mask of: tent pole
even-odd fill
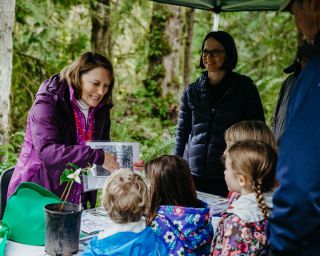
[[[219,23],[220,13],[214,13],[214,15],[213,26],[212,31],[218,31]]]

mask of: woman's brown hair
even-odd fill
[[[237,142],[230,147],[226,153],[226,157],[230,158],[231,168],[236,172],[235,175],[239,175],[240,174],[247,178],[252,184],[252,189],[256,195],[257,202],[265,218],[268,218],[268,213],[264,198],[263,193],[268,192],[273,190],[275,182],[275,171],[277,159],[277,154],[275,150],[268,144],[260,141],[248,140]]]
[[[188,207],[201,207],[201,203],[197,199],[196,189],[192,178],[190,169],[187,162],[182,157],[171,155],[164,155],[154,159],[147,163],[146,162],[145,169],[146,175],[150,182],[151,187],[150,194],[151,192],[150,199],[151,199],[150,208],[148,219],[148,223],[150,223],[156,215],[159,205],[172,205]]]
[[[81,75],[93,69],[98,67],[102,67],[109,71],[111,78],[111,83],[109,84],[109,88],[107,94],[103,97],[102,102],[112,105],[112,93],[114,85],[114,74],[113,67],[110,61],[104,56],[100,54],[91,52],[87,52],[83,54],[76,60],[68,66],[63,69],[60,73],[60,81],[65,80],[69,86],[73,86],[75,93],[76,99],[80,99],[82,94]]]

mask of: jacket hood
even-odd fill
[[[75,95],[74,89],[68,85],[66,81],[60,81],[60,74],[56,74],[51,77],[43,82],[40,87],[38,91],[36,96],[47,94],[51,95],[54,99],[56,101],[60,100],[64,102],[67,101],[65,100],[70,101],[73,105],[77,105]],[[107,107],[105,108],[110,109],[114,106],[111,104],[106,104],[102,102],[101,101],[95,109],[95,111],[103,107]]]
[[[235,214],[236,215],[242,220],[246,222],[253,222],[260,221],[265,219],[260,209],[256,200],[256,196],[255,193],[251,193],[246,195],[240,196],[238,200],[237,200],[228,207],[227,213]],[[272,200],[273,192],[268,192],[263,194],[266,206],[267,206],[267,210],[270,212],[272,210],[273,206]]]
[[[87,249],[82,255],[87,256],[91,255],[100,256],[108,255],[109,256],[114,256],[137,255],[152,256],[167,255],[166,250],[164,246],[161,241],[157,238],[151,229],[148,227],[142,231],[138,233],[132,232],[120,232],[106,238],[100,240],[96,237],[91,240]]]
[[[166,243],[169,244],[169,249],[177,248],[179,244],[183,246],[186,252],[195,252],[206,244],[210,244],[213,236],[213,230],[210,217],[209,219],[209,208],[207,204],[203,202],[203,208],[198,208],[174,206],[160,206],[156,217],[152,224],[152,228],[157,235],[161,235]]]
[[[56,74],[51,77],[43,82],[40,87],[38,91],[36,96],[42,95],[45,94],[49,94],[54,95],[54,99],[57,100],[59,97],[60,99],[64,98],[64,94],[67,87],[67,85],[64,81],[60,82],[60,78],[59,74]]]

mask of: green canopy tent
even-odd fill
[[[212,11],[217,13],[224,12],[247,11],[275,11],[279,9],[282,4],[286,0],[152,0],[158,2],[184,6],[192,8],[207,10]]]
[[[222,12],[250,11],[277,11],[285,0],[152,0],[160,3],[165,3],[169,4],[185,6],[187,7],[206,10],[211,11],[215,13],[213,27],[214,31],[218,29],[219,19],[219,13]]]

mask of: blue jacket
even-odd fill
[[[165,247],[162,243],[153,232],[150,227],[148,227],[142,231],[138,233],[132,232],[120,232],[100,240],[97,239],[97,237],[93,238],[89,243],[88,247],[82,255],[85,256],[134,256],[138,255],[145,256],[157,256],[168,255]]]
[[[269,223],[267,232],[268,240],[272,249],[272,253],[276,255],[320,255],[320,57],[318,56],[310,60],[299,76],[294,87],[288,107],[285,129],[280,141],[279,152],[279,157],[276,176],[280,186],[274,195],[274,207],[269,219]]]

